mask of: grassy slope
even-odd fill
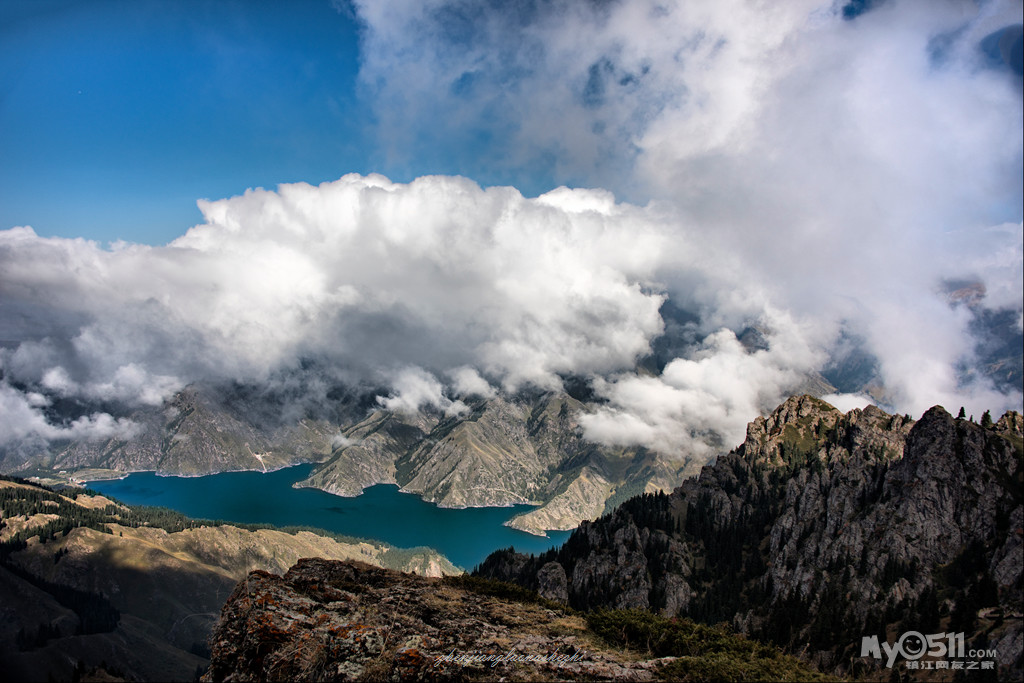
[[[79,495],[74,499],[22,483],[0,480],[0,493],[7,494],[7,508],[24,505],[21,514],[4,513],[0,542],[27,537],[27,546],[9,553],[6,561],[10,567],[49,582],[105,596],[121,616],[113,632],[79,635],[79,618],[44,590],[0,567],[0,594],[4,617],[0,632],[0,668],[18,673],[18,679],[69,678],[78,659],[93,667],[105,661],[109,667],[145,680],[190,680],[206,662],[207,638],[222,605],[237,582],[254,568],[281,573],[302,557],[356,559],[373,564],[437,574],[454,572],[455,568],[442,557],[428,550],[410,551],[353,539],[344,541],[306,531],[287,532],[269,529],[246,529],[228,525],[208,525],[171,531],[153,526],[132,526],[147,516],[99,496]],[[75,527],[45,540],[47,522],[93,513],[106,521],[99,528]]]

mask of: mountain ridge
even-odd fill
[[[595,522],[583,522],[561,548],[530,558],[507,550],[494,553],[476,570],[481,576],[513,581],[579,609],[636,607],[711,623],[726,620],[748,635],[774,642],[792,652],[804,651],[820,668],[842,674],[866,672],[874,661],[858,658],[862,635],[935,630],[964,631],[972,643],[993,643],[1000,654],[998,665],[1004,677],[1021,672],[1021,552],[1024,527],[1021,415],[1011,411],[989,427],[954,418],[938,406],[915,421],[871,407],[844,414],[817,398],[792,397],[771,414],[750,422],[744,444],[725,455],[671,493],[636,497]],[[988,608],[1016,616],[995,624],[978,616]]]
[[[376,542],[339,538],[304,530],[290,531],[201,522],[164,510],[126,507],[105,497],[78,491],[59,493],[27,483],[0,479],[0,646],[0,667],[11,680],[72,679],[77,666],[141,680],[191,680],[209,664],[208,639],[221,607],[238,581],[254,568],[282,573],[304,556],[352,559],[435,575],[459,572],[448,560],[428,549],[400,549]]]
[[[116,476],[117,472],[150,471],[168,475],[197,476],[225,471],[277,469],[300,463],[316,463],[312,473],[296,485],[318,488],[337,495],[354,496],[374,484],[394,484],[442,507],[505,506],[524,503],[537,506],[509,521],[509,526],[541,536],[548,530],[571,529],[583,519],[595,518],[631,494],[672,488],[700,468],[696,460],[669,458],[640,447],[609,447],[586,440],[578,418],[593,407],[563,392],[525,392],[515,396],[478,397],[469,401],[466,412],[450,415],[428,408],[411,413],[371,406],[358,396],[343,397],[332,418],[308,416],[289,421],[280,416],[263,424],[253,421],[272,407],[242,392],[230,399],[216,398],[214,389],[196,385],[179,392],[162,406],[136,410],[127,416],[138,427],[135,437],[60,443],[20,465],[14,473],[54,482],[77,481],[87,476]]]

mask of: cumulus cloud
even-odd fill
[[[672,205],[673,266],[660,272],[666,293],[700,318],[703,336],[723,326],[737,330],[772,306],[815,324],[817,338],[857,337],[876,359],[889,407],[917,414],[936,402],[1021,408],[1020,388],[996,387],[982,373],[962,371],[980,364],[977,315],[1007,310],[1021,317],[1022,98],[1018,74],[983,51],[985,37],[1022,21],[1022,5],[1011,0],[918,2],[901,0],[873,4],[868,12],[844,12],[842,3],[820,0],[765,4],[737,1],[669,3],[629,0],[607,3],[550,2],[492,7],[447,0],[356,4],[366,25],[363,83],[377,105],[382,135],[395,141],[394,154],[462,149],[461,165],[485,173],[496,164],[510,176],[544,173],[613,189],[618,195]],[[949,305],[942,283],[953,279],[982,283],[986,296],[973,311]]]
[[[664,298],[650,282],[664,258],[666,235],[658,211],[615,203],[608,192],[563,189],[529,200],[512,188],[484,188],[462,177],[425,177],[408,184],[393,183],[382,176],[350,176],[316,187],[300,183],[201,204],[206,221],[166,247],[126,246],[108,251],[88,241],[38,237],[27,227],[0,232],[0,268],[4,274],[4,300],[22,312],[20,319],[0,321],[0,338],[19,342],[0,353],[9,380],[58,396],[153,405],[198,378],[266,382],[309,358],[353,382],[384,383],[396,391],[381,400],[389,408],[413,410],[422,405],[458,411],[462,404],[446,398],[438,377],[450,377],[456,395],[495,393],[481,372],[512,392],[526,385],[556,389],[564,373],[605,373],[629,368],[663,329],[658,310]]]
[[[497,395],[497,391],[487,380],[482,377],[476,369],[466,366],[455,369],[451,371],[450,375],[452,382],[452,386],[456,394],[464,396],[479,396],[485,398],[492,398]]]
[[[425,407],[443,410],[452,414],[463,412],[466,408],[461,402],[454,402],[444,395],[444,387],[436,377],[420,368],[410,367],[398,371],[390,383],[395,389],[389,397],[377,396],[377,402],[387,410],[412,414]]]
[[[769,312],[769,317],[761,322],[771,326],[770,348],[748,351],[731,330],[723,329],[708,336],[689,357],[672,360],[658,377],[624,374],[609,382],[599,381],[595,389],[608,400],[608,405],[580,418],[585,435],[593,440],[624,445],[642,443],[665,453],[681,452],[694,456],[711,456],[742,442],[746,424],[755,416],[773,408],[795,390],[825,360],[821,345],[810,344],[815,332],[781,312]]]

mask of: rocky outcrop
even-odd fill
[[[265,572],[254,572],[238,585],[225,605],[213,637],[212,664],[204,682],[270,680],[313,681],[374,680],[494,680],[496,676],[540,681],[585,678],[589,680],[655,680],[656,662],[635,662],[607,651],[586,635],[583,620],[537,605],[518,604],[456,588],[434,580],[373,568],[365,564],[306,559],[293,566],[283,577]],[[534,657],[536,661],[514,661],[518,658]]]
[[[730,621],[749,634],[807,654],[823,667],[841,673],[855,672],[869,664],[860,658],[860,637],[870,634],[963,632],[976,647],[995,647],[1003,675],[1020,675],[1022,544],[1024,531],[1021,415],[1009,413],[989,428],[953,417],[940,407],[932,408],[918,422],[871,407],[844,414],[820,400],[805,396],[791,398],[771,414],[750,423],[744,444],[668,495],[647,495],[633,499],[594,523],[583,522],[562,548],[529,558],[507,551],[493,554],[479,569],[482,575],[514,581],[534,589],[558,585],[551,580],[564,572],[566,601],[575,608],[636,607],[710,622]]]
[[[540,507],[527,513],[519,515],[508,521],[507,525],[522,530],[535,533],[546,530],[565,530],[575,528],[574,520],[578,521],[595,519],[601,515],[614,487],[607,479],[598,472],[589,467],[583,467],[562,491],[556,494]]]
[[[764,680],[766,671],[777,680],[821,680],[820,676],[770,648],[755,646],[730,634],[700,630],[692,624],[670,624],[677,634],[672,655],[657,655],[643,643],[624,642],[619,627],[665,628],[635,614],[620,614],[594,628],[594,621],[504,586],[457,577],[432,579],[371,567],[361,563],[302,559],[282,577],[258,570],[239,583],[225,605],[212,639],[212,664],[201,680],[213,683],[232,681],[408,681],[580,681],[728,680],[739,671],[757,671],[757,680]],[[613,645],[602,635],[620,636]]]
[[[377,484],[397,484],[395,463],[398,456],[405,453],[422,441],[437,423],[437,418],[418,413],[411,415],[386,411],[376,411],[344,432],[342,441],[334,450],[331,457],[317,467],[307,478],[295,485],[316,488],[341,496],[357,496],[367,487]]]

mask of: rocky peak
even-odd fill
[[[834,417],[841,414],[837,409],[821,399],[805,394],[806,395],[793,396],[789,398],[773,411],[765,420],[766,426],[770,429],[780,428],[787,424],[809,419],[820,419],[827,416]]]
[[[930,409],[918,422],[871,406],[844,414],[818,399],[804,396],[789,399],[772,414],[749,424],[745,442],[668,495],[635,497],[596,522],[582,524],[561,549],[530,559],[507,552],[492,555],[478,570],[484,576],[499,576],[568,600],[575,608],[636,607],[710,622],[730,621],[749,635],[808,653],[824,668],[845,675],[865,666],[856,648],[860,635],[875,633],[962,631],[973,644],[996,646],[1003,675],[1020,676],[1021,620],[986,621],[980,614],[1021,612],[1024,462],[1021,416],[1009,412],[990,428],[952,417],[941,406]],[[554,563],[561,566],[567,581],[562,588]]]
[[[790,397],[767,417],[758,417],[748,425],[746,440],[737,451],[750,465],[773,468],[792,467],[808,460],[817,460],[824,463],[834,460],[846,460],[852,451],[866,451],[877,457],[889,460],[901,457],[903,442],[913,423],[908,417],[888,414],[873,405],[844,414],[823,400],[807,395]]]
[[[740,450],[750,462],[778,466],[785,465],[787,448],[791,453],[798,448],[805,450],[810,444],[810,435],[820,433],[823,427],[830,428],[843,416],[838,410],[821,400],[808,395],[790,397],[767,417],[759,417],[748,424],[746,438]]]
[[[1024,431],[1024,417],[1019,412],[1013,411],[1008,411],[997,421],[994,427],[994,431],[1005,436],[1015,436],[1019,438]]]

